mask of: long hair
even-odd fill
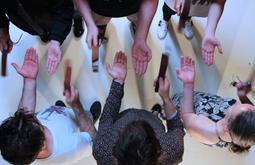
[[[24,110],[20,109],[15,113],[13,117],[10,117],[3,122],[0,127],[0,146],[2,157],[9,162],[15,165],[25,165],[29,164],[34,161],[43,147],[43,143],[45,139],[44,133],[42,127],[33,114],[26,114]]]
[[[233,141],[230,145],[230,150],[236,153],[239,153],[248,152],[251,146],[255,144],[255,111],[250,110],[248,111],[242,112],[235,117],[234,119],[230,118],[228,128]]]

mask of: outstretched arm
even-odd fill
[[[92,12],[90,7],[89,2],[88,0],[73,0],[76,6],[80,12],[82,16],[85,21],[86,25],[88,29],[86,40],[87,43],[90,49],[93,46],[97,46],[98,44],[98,29],[94,21],[92,16]]]
[[[181,104],[181,116],[185,128],[190,135],[195,138],[199,141],[206,144],[213,144],[217,143],[219,139],[218,138],[216,134],[215,127],[215,123],[206,117],[200,116],[194,113],[193,104],[193,95],[195,76],[195,63],[190,57],[186,56],[181,58],[181,68],[177,70],[177,74],[179,79],[184,82],[183,83],[183,96]]]
[[[127,70],[127,58],[123,52],[117,52],[115,56],[114,61],[112,65],[108,64],[107,65],[107,70],[109,74],[113,79],[109,95],[106,100],[106,102],[99,123],[99,131],[105,132],[101,130],[110,129],[114,121],[119,113],[120,108],[122,99],[124,94],[124,83],[126,78]]]
[[[19,105],[19,109],[23,108],[28,113],[35,113],[36,101],[36,80],[38,73],[38,55],[36,54],[36,50],[33,48],[31,48],[27,50],[24,60],[24,62],[22,67],[20,67],[15,63],[12,64],[13,66],[20,75],[23,76],[24,80],[22,96]]]
[[[93,119],[91,114],[85,110],[84,109],[80,101],[79,96],[78,90],[73,86],[71,86],[70,90],[65,90],[64,95],[65,93],[67,103],[71,106],[75,114],[79,127],[81,132],[87,132],[91,135],[92,139],[95,139],[97,131],[96,130],[94,126]]]
[[[226,0],[214,0],[210,7],[208,15],[207,24],[203,38],[202,43],[202,52],[203,58],[206,64],[210,65],[213,64],[214,58],[214,53],[216,46],[218,49],[219,53],[222,53],[222,48],[220,43],[215,36],[215,32],[219,21],[223,12]]]
[[[132,52],[133,66],[136,74],[141,75],[142,75],[146,72],[148,64],[152,57],[151,51],[146,42],[147,37],[148,33],[151,23],[156,11],[158,3],[158,0],[142,0],[138,15],[137,27],[133,45]]]

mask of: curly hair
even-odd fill
[[[38,120],[35,118],[34,114],[26,114],[22,108],[15,113],[13,117],[10,117],[3,122],[0,127],[0,148],[2,157],[10,163],[16,165],[25,165],[29,164],[35,160],[44,144],[45,136],[42,127]]]
[[[155,133],[151,126],[145,121],[134,121],[127,125],[124,129],[124,130],[119,133],[119,138],[115,144],[114,148],[113,149],[113,155],[117,158],[118,162],[118,165],[156,165],[159,157],[160,157],[161,153],[161,148],[160,144],[155,135]]]
[[[229,123],[228,128],[233,141],[234,142],[230,143],[230,150],[236,153],[239,153],[248,152],[251,147],[251,146],[255,144],[255,111],[250,110],[248,111],[242,112],[235,117],[234,119],[232,118],[229,119]]]

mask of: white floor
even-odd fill
[[[158,73],[158,68],[162,52],[166,52],[170,55],[169,62],[169,69],[168,74],[171,79],[172,89],[170,93],[181,92],[182,88],[180,81],[176,78],[175,71],[179,66],[180,62],[179,60],[182,53],[193,55],[197,62],[197,89],[204,90],[208,92],[226,94],[230,97],[234,97],[234,91],[228,85],[232,78],[233,68],[239,70],[238,75],[246,78],[239,68],[235,67],[233,60],[241,58],[241,55],[235,55],[234,50],[239,48],[232,39],[235,35],[224,36],[222,30],[217,33],[221,39],[224,48],[227,55],[221,56],[216,55],[216,66],[208,67],[203,64],[200,57],[200,48],[201,36],[205,23],[205,19],[194,19],[196,35],[191,42],[187,41],[182,35],[176,33],[177,16],[173,17],[168,36],[164,42],[157,39],[156,32],[157,25],[162,13],[161,11],[162,1],[160,2],[157,13],[153,21],[151,29],[148,38],[148,43],[151,48],[153,56],[146,74],[142,77],[136,77],[133,70],[131,60],[131,49],[133,40],[129,28],[129,23],[126,18],[117,19],[113,19],[107,28],[106,36],[109,36],[109,42],[100,48],[100,66],[99,73],[93,73],[91,66],[91,52],[87,47],[85,40],[86,34],[80,39],[74,38],[72,32],[63,45],[62,49],[64,56],[61,64],[57,72],[54,76],[50,76],[46,73],[45,66],[45,58],[47,45],[41,43],[39,39],[21,31],[13,26],[11,28],[11,36],[14,41],[18,39],[22,32],[23,36],[19,44],[15,45],[13,51],[8,57],[8,76],[4,78],[0,76],[0,103],[1,107],[0,116],[0,122],[15,112],[21,95],[22,83],[22,79],[14,70],[10,64],[15,62],[21,65],[23,60],[24,54],[27,48],[32,47],[36,48],[39,53],[40,61],[40,67],[37,90],[37,111],[42,110],[53,104],[58,99],[64,99],[62,95],[64,70],[64,64],[66,59],[71,59],[73,66],[73,81],[79,89],[82,102],[87,110],[94,101],[99,99],[103,105],[108,94],[111,81],[105,70],[103,63],[108,62],[112,62],[115,52],[121,50],[127,54],[128,58],[128,75],[125,87],[125,94],[121,109],[125,109],[130,107],[143,108],[150,108],[155,102],[160,101],[159,96],[154,93],[152,85],[154,79]],[[187,165],[253,165],[255,161],[255,152],[253,149],[249,154],[238,155],[231,153],[226,150],[204,145],[197,142],[186,135],[185,140],[185,152],[182,164]],[[97,163],[90,157],[77,162],[76,165],[81,165],[85,164],[94,165]],[[226,7],[226,14],[223,15],[222,21],[226,21],[235,9]],[[235,7],[243,2],[239,1],[226,3],[227,5]],[[218,26],[223,27],[227,31],[230,25],[235,24],[230,22],[229,24],[222,23]],[[248,45],[249,50],[255,52],[252,46]],[[0,159],[0,165],[8,164]],[[248,40],[252,41],[252,36],[248,36]],[[244,20],[240,17],[237,17],[239,21]],[[248,11],[254,11],[250,6]],[[255,4],[249,0],[247,2],[251,4]],[[228,57],[233,54],[234,59]],[[251,34],[255,35],[254,28]],[[248,14],[254,16],[254,12]],[[249,68],[244,71],[251,71]],[[242,4],[241,7],[246,8]],[[235,46],[232,50],[231,46]]]

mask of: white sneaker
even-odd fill
[[[186,20],[185,23],[185,27],[183,29],[183,33],[187,40],[188,38],[188,40],[192,39],[194,34],[193,33],[192,25],[193,25],[191,20],[189,19],[190,20]]]
[[[166,37],[168,29],[168,22],[164,21],[165,20],[160,20],[158,24],[157,32],[158,38],[162,40]]]

